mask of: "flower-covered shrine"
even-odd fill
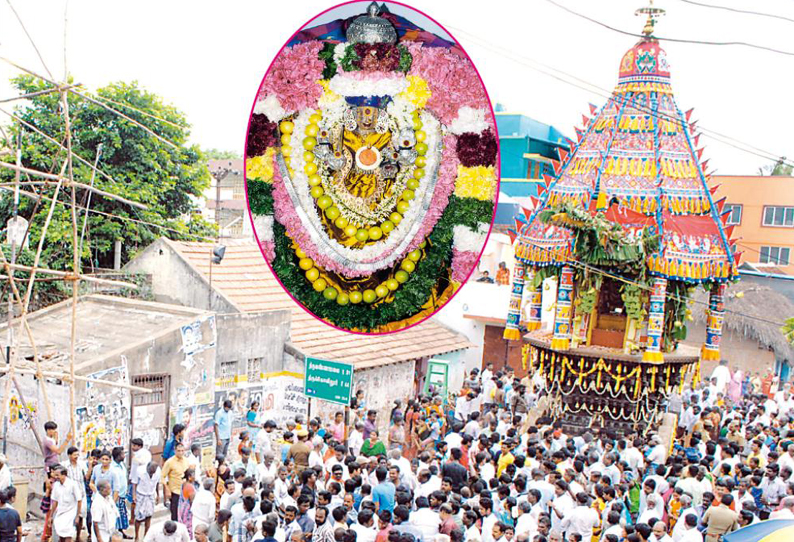
[[[723,300],[727,283],[737,277],[737,260],[720,202],[714,202],[690,114],[680,111],[673,96],[667,55],[653,36],[654,20],[662,11],[652,7],[638,11],[649,16],[641,40],[621,58],[617,87],[602,108],[593,107],[568,155],[562,155],[554,177],[548,178],[528,222],[517,221],[512,292],[504,336],[510,340],[525,339],[524,358],[529,372],[539,371],[544,376],[552,413],[571,432],[608,427],[620,434],[646,430],[656,423],[665,396],[688,377],[699,378],[700,359],[718,359],[723,316]],[[707,334],[700,352],[677,347],[685,337],[691,289],[701,286],[709,291]],[[554,276],[557,281],[552,334],[541,330],[543,280]]]

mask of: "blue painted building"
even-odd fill
[[[543,174],[553,175],[552,159],[558,159],[557,149],[561,147],[569,151],[569,146],[561,132],[554,127],[537,121],[521,114],[506,112],[501,104],[497,104],[495,110],[496,119],[500,143],[501,183],[500,192],[509,196],[519,198],[526,198],[537,195],[538,183],[542,182]]]

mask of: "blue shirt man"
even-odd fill
[[[220,455],[227,456],[228,448],[231,438],[233,413],[231,412],[232,404],[231,400],[224,400],[222,408],[217,411],[215,415],[214,421],[216,441],[216,455]]]
[[[385,511],[392,513],[394,508],[396,488],[392,483],[386,480],[388,472],[385,467],[381,466],[376,469],[376,477],[379,483],[372,490],[372,500],[376,507],[376,512]]]

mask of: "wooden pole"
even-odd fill
[[[43,226],[41,231],[41,235],[35,256],[28,283],[23,304],[23,311],[27,312],[33,288],[34,281],[47,233],[61,186],[62,178],[58,181],[53,197],[53,201],[50,206]],[[64,160],[59,177],[61,177],[66,169],[68,162]]]
[[[105,385],[125,389],[132,391],[148,393],[151,389],[131,385],[120,382],[113,382],[79,375],[75,375],[73,379],[77,382],[85,382],[100,385]],[[63,380],[67,380],[71,374],[64,372],[42,370],[40,373],[42,377],[54,378]],[[13,371],[17,374],[26,374],[37,375],[36,369],[17,368]],[[4,374],[9,372],[9,367],[0,367],[0,374]]]
[[[44,274],[62,278],[64,280],[80,280],[113,286],[130,288],[138,290],[139,286],[133,283],[102,278],[89,275],[79,274],[75,275],[74,273],[65,271],[54,270],[43,268],[35,268],[36,273]],[[8,264],[8,267],[15,270],[33,272],[33,267],[16,264]]]
[[[14,97],[4,99],[0,99],[0,103],[5,103],[19,100],[23,100],[32,98],[38,96],[54,93],[62,91],[57,87],[29,93]],[[64,86],[67,88],[77,87],[81,87],[83,83],[77,83],[73,84]]]
[[[72,272],[75,277],[72,281],[72,299],[69,367],[70,375],[69,383],[70,399],[70,425],[72,438],[76,435],[75,411],[76,406],[75,401],[74,371],[76,350],[77,316],[77,309],[80,281],[79,277],[81,256],[79,252],[76,200],[76,190],[74,182],[72,152],[71,123],[67,90],[62,90],[61,95],[65,128],[68,170],[68,177],[71,187],[72,246],[73,250]]]
[[[14,375],[8,375],[9,380],[12,380],[15,387],[22,403],[24,408],[27,410],[28,408],[28,403],[25,398],[20,385],[18,381]],[[37,429],[35,423],[31,423],[31,428],[35,438],[38,445],[41,450],[43,457],[46,453]]]
[[[39,135],[60,149],[65,151],[66,149],[62,144],[39,129],[13,113],[7,111],[0,106],[0,112],[14,119],[22,125]],[[108,174],[98,168],[94,168],[93,164],[77,154],[73,154],[73,157],[85,165],[95,169],[93,170],[114,184],[119,184],[116,180]]]
[[[145,210],[149,208],[144,204],[127,199],[117,195],[86,184],[77,182],[70,178],[62,178],[62,176],[49,173],[4,162],[0,162],[0,167],[22,172],[32,176],[59,182],[66,181],[71,188],[78,187],[105,197],[125,204]],[[67,163],[71,163],[73,153],[69,152],[67,156]],[[52,182],[44,184],[55,184]],[[29,182],[27,184],[33,184]]]

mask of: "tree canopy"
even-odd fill
[[[205,158],[198,146],[187,144],[190,127],[183,113],[154,94],[141,88],[137,83],[116,82],[99,89],[92,97],[140,123],[175,146],[170,145],[104,107],[72,94],[68,96],[72,128],[73,152],[92,164],[101,145],[99,169],[114,180],[98,174],[92,177],[92,168],[77,160],[73,164],[75,180],[149,206],[144,210],[95,194],[90,196],[87,190],[77,189],[78,205],[90,209],[81,255],[83,267],[92,268],[112,268],[115,239],[122,240],[124,262],[161,235],[174,239],[194,239],[213,236],[216,228],[199,216],[196,201],[211,182]],[[68,194],[61,191],[47,235],[43,253],[43,264],[58,269],[70,268],[72,249],[71,211]],[[33,97],[15,111],[17,116],[59,142],[64,142],[65,131],[59,93],[51,93]],[[22,166],[58,173],[66,155],[57,145],[19,123],[14,123],[11,133],[15,137],[22,130]],[[44,199],[37,204],[33,198],[21,198],[19,214],[32,222],[30,228],[31,249],[39,242],[49,200]],[[28,76],[20,76],[11,81],[22,95],[51,88],[50,84]],[[0,223],[5,224],[12,214],[12,197],[0,197]],[[55,186],[45,186],[41,195],[52,199]],[[78,228],[82,229],[86,213],[78,208]],[[0,180],[9,180],[15,172],[2,169]],[[14,156],[3,158],[12,162]],[[23,187],[27,192],[35,189]]]

